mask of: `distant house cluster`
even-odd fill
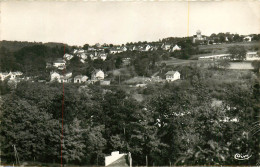
[[[22,79],[24,79],[20,77],[24,74],[23,73],[18,71],[16,72],[8,72],[10,73],[6,72],[0,72],[0,77],[1,81],[5,81],[3,80],[8,79],[14,81],[18,81],[18,82]]]
[[[235,37],[235,35],[228,32],[227,33],[223,33],[219,36],[215,35],[208,36],[204,35],[203,36],[200,30],[197,30],[196,35],[193,35],[192,43],[207,44],[221,44],[223,42],[228,42],[232,41]],[[249,36],[251,35],[246,36],[240,35],[240,37],[237,33],[237,38],[240,38],[241,36],[241,43],[242,41],[247,42],[251,42],[253,39],[253,35]],[[221,40],[219,39],[222,38]]]
[[[106,81],[104,80],[105,76],[104,72],[102,70],[98,69],[97,69],[93,71],[90,80],[88,76],[84,75],[77,75],[73,77],[72,72],[68,72],[63,74],[61,74],[57,72],[52,71],[50,74],[50,81],[52,82],[56,81],[60,83],[94,83],[98,81],[100,81],[100,84],[103,85],[110,85],[110,81]]]

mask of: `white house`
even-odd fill
[[[175,45],[171,50],[171,52],[174,52],[176,50],[181,50],[181,48],[177,45]]]
[[[104,52],[101,52],[99,55],[99,56],[102,60],[106,60],[107,56],[108,55]]]
[[[252,41],[252,37],[251,36],[247,36],[243,38],[244,41],[251,42]]]
[[[163,44],[161,48],[164,50],[170,50],[171,46],[170,44]]]
[[[78,75],[74,77],[74,83],[83,83],[87,81],[88,77],[84,75]]]
[[[246,56],[246,60],[249,61],[260,60],[260,56],[256,53],[258,52],[247,52]]]
[[[61,59],[57,59],[57,60],[53,62],[53,66],[59,68],[60,69],[64,69],[66,67],[66,63],[65,60]]]
[[[69,60],[71,60],[74,56],[66,53],[64,56],[64,59]]]
[[[77,56],[84,60],[87,59],[87,54],[83,52],[84,53],[79,53]]]
[[[98,80],[103,80],[105,75],[104,76],[104,72],[102,70],[98,69],[99,70],[94,70],[93,73],[92,71],[91,80],[95,81]]]
[[[143,47],[143,51],[148,51],[152,48],[151,47],[150,45],[146,45]]]
[[[122,48],[121,46],[121,50],[124,52],[128,50],[127,49],[124,45]]]
[[[67,73],[63,75],[58,74],[60,73],[54,72],[52,72],[50,73],[51,79],[50,81],[52,82],[56,80],[60,83],[62,82],[67,83],[71,82],[72,73],[70,72]]]
[[[180,79],[180,73],[177,71],[169,71],[165,74],[166,76],[166,81],[174,81]]]
[[[52,82],[56,80],[59,82],[60,82],[60,77],[61,77],[59,73],[55,72],[51,72],[50,75],[51,76],[51,80],[50,81]]]
[[[111,165],[113,163],[121,159],[125,161],[125,158],[124,157],[128,154],[120,154],[119,151],[115,151],[111,153],[111,155],[105,157],[105,166]]]
[[[16,72],[8,72],[10,73],[5,72],[1,73],[3,72],[0,72],[0,78],[2,81],[6,79],[7,77],[11,77],[8,79],[13,80],[17,79],[17,77],[22,75],[23,73],[18,71]]]

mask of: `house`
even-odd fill
[[[124,46],[122,46],[121,49],[123,52],[127,51],[127,48]]]
[[[51,80],[50,81],[52,82],[56,80],[59,82],[60,82],[60,77],[61,77],[59,73],[55,72],[51,72],[50,74]]]
[[[99,55],[99,56],[102,60],[106,60],[107,56],[108,55],[104,52],[101,52]]]
[[[77,53],[84,53],[85,51],[83,49],[79,49]]]
[[[165,74],[166,76],[166,81],[174,81],[180,79],[180,73],[177,71],[169,71]]]
[[[143,47],[143,51],[148,51],[152,48],[151,47],[150,45],[146,45]]]
[[[73,50],[73,54],[75,54],[79,51],[76,49],[75,49]]]
[[[110,154],[112,155],[106,156],[105,157],[105,166],[128,166],[127,161],[126,163],[126,158],[129,158],[125,156],[127,156],[127,154],[123,153],[124,154],[120,154],[119,151],[115,151]]]
[[[60,83],[65,82],[63,83],[67,83],[71,82],[72,78],[71,80],[72,74],[73,73],[69,72],[63,75],[58,74],[60,73],[54,72],[53,71],[50,73],[51,79],[50,81],[52,82],[56,80]]]
[[[258,52],[247,52],[246,57],[246,61],[249,61],[260,60],[260,56],[256,53]]]
[[[57,60],[53,62],[53,66],[59,68],[57,69],[61,69],[61,70],[65,68],[66,67],[66,63],[65,60],[61,59],[55,59]]]
[[[92,47],[88,47],[88,51],[96,51],[96,49]]]
[[[71,60],[74,56],[66,53],[64,56],[64,59],[69,60]]]
[[[197,30],[196,35],[194,35],[193,39],[193,43],[196,43],[198,41],[202,41],[206,40],[206,37],[204,37],[201,35],[201,31],[199,30]]]
[[[17,78],[23,74],[24,73],[17,71],[19,72],[11,72],[7,73],[7,72],[0,73],[0,77],[2,81],[9,77],[10,77],[9,80],[14,80],[19,79]]]
[[[116,54],[117,52],[117,50],[113,48],[111,49],[110,50],[110,54]]]
[[[129,49],[131,51],[137,50],[139,49],[135,46],[130,46]]]
[[[86,57],[88,57],[86,53],[79,53],[77,56],[82,59],[84,60],[88,58]]]
[[[177,45],[175,45],[171,50],[171,52],[175,52],[173,51],[178,50],[176,51],[180,50],[182,49]]]
[[[74,83],[83,83],[87,81],[88,77],[84,75],[78,75],[74,77]]]
[[[102,70],[98,69],[93,71],[91,76],[91,80],[95,81],[99,80],[103,80],[105,75],[104,76],[104,72]]]
[[[247,36],[243,38],[244,41],[251,42],[252,41],[252,37],[251,36]]]
[[[170,44],[162,44],[161,48],[164,50],[170,50],[171,46]]]

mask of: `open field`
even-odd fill
[[[238,43],[223,44],[209,45],[202,45],[198,46],[200,51],[210,52],[211,53],[204,54],[192,55],[190,59],[193,60],[195,60],[202,56],[207,56],[217,54],[222,54],[227,53],[229,47],[236,46],[236,45],[240,46],[244,46],[246,50],[255,50],[255,49],[260,47],[260,43],[258,42],[240,42]]]
[[[169,60],[165,60],[160,62],[161,64],[164,63],[167,65],[165,66],[178,65],[183,65],[195,62],[197,62],[197,60],[186,60],[174,58],[171,57]]]
[[[222,44],[210,45],[200,45],[199,48],[201,50],[211,50],[216,51],[221,50],[225,50],[229,47],[236,46],[236,45],[240,46],[244,46],[247,49],[255,49],[253,48],[258,47],[259,49],[260,43],[258,42],[240,42],[238,43],[226,43]]]

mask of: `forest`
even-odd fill
[[[61,157],[61,140],[62,144],[62,159],[65,164],[84,165],[104,165],[104,157],[117,150],[121,153],[131,152],[134,166],[146,165],[146,155],[149,166],[158,165],[255,165],[259,158],[259,103],[260,99],[259,76],[251,71],[238,71],[219,69],[207,69],[196,66],[187,66],[180,72],[186,77],[172,83],[162,83],[150,84],[145,88],[133,88],[121,86],[78,85],[72,84],[25,82],[18,83],[16,89],[8,88],[0,98],[0,137],[2,156],[2,163],[11,164],[15,163],[13,145],[15,145],[21,162],[29,162],[33,164],[59,164]],[[251,158],[245,161],[240,161],[233,158],[236,153],[243,154],[251,154]],[[145,97],[143,101],[137,101],[132,95],[137,92]],[[64,106],[63,116],[61,110]],[[62,128],[64,136],[62,140]],[[62,120],[65,125],[62,127]]]

